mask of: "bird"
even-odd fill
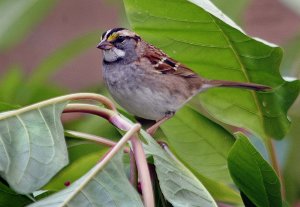
[[[254,83],[246,83],[223,80],[212,80],[204,78],[183,64],[172,58],[158,48],[145,41],[137,33],[125,28],[114,28],[106,31],[102,34],[100,43],[96,47],[103,51],[103,76],[104,82],[110,94],[116,102],[130,113],[144,119],[153,120],[157,123],[148,129],[152,134],[162,123],[170,118],[195,95],[210,88],[221,87],[243,88],[258,91],[266,91],[271,89],[271,87]]]

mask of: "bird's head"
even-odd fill
[[[136,48],[138,43],[141,39],[137,34],[127,29],[123,28],[116,28],[108,30],[102,34],[102,37],[100,42],[97,46],[97,48],[101,49],[103,52],[104,57],[104,61],[111,63],[114,62],[122,60],[130,61],[136,58]]]

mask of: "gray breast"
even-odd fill
[[[146,118],[144,119],[158,120],[162,118],[167,114],[171,112],[175,112],[187,99],[182,93],[180,87],[176,90],[169,90],[176,86],[176,81],[183,81],[180,79],[174,77],[173,84],[169,84],[164,80],[166,76],[155,73],[153,73],[134,67],[134,66],[115,64],[104,64],[104,79],[108,89],[114,99],[124,108],[129,112],[139,117]],[[170,80],[169,76],[168,80]]]

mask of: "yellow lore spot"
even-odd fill
[[[107,39],[109,42],[114,41],[116,39],[118,38],[116,37],[120,36],[116,33],[114,33],[110,35]]]

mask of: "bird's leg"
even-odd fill
[[[146,130],[148,134],[150,134],[152,137],[156,131],[159,127],[160,125],[172,117],[169,116],[166,116],[164,117],[158,121]]]
[[[163,118],[159,120],[154,124],[146,130],[148,134],[150,134],[152,137],[156,131],[159,127],[159,126],[169,119],[174,116],[175,112],[168,112]]]

